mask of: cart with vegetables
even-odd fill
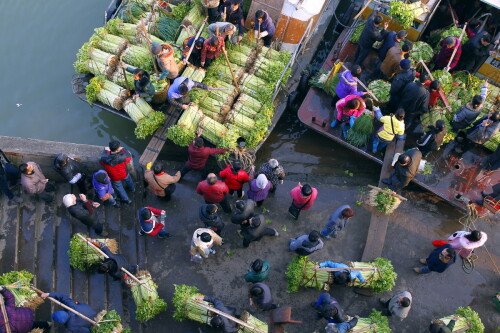
[[[483,333],[485,328],[477,312],[476,312],[469,307],[460,307],[456,310],[454,315],[447,316],[443,318],[441,318],[436,322],[446,325],[454,318],[456,318],[455,325],[452,332],[455,333]]]

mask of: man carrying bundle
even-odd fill
[[[235,44],[239,43],[243,39],[244,31],[244,15],[243,11],[241,7],[241,0],[227,0],[223,5],[219,6],[219,10],[222,20],[229,22],[238,28],[238,33],[237,38],[233,35],[231,39],[231,43]]]
[[[216,252],[213,248],[214,243],[219,246],[223,244],[223,239],[212,230],[205,228],[199,228],[194,231],[192,238],[191,243],[190,253],[192,257],[199,256],[203,258],[208,258],[209,254],[215,254]]]
[[[419,165],[422,157],[422,154],[418,148],[414,148],[400,155],[392,173],[389,178],[382,179],[382,183],[387,184],[389,188],[394,191],[397,191],[407,186],[410,182],[417,174]]]
[[[279,306],[273,304],[273,300],[272,295],[270,289],[266,284],[262,283],[255,283],[251,285],[250,284],[249,288],[249,305],[254,306],[260,311],[266,311],[275,309]]]
[[[213,315],[210,321],[210,325],[215,328],[219,329],[222,333],[234,333],[238,332],[238,326],[236,323],[229,319],[216,313],[210,312],[211,315]],[[214,308],[227,314],[234,317],[239,318],[236,311],[235,307],[228,307],[223,304],[220,300],[214,297],[207,296],[203,297],[196,297],[196,301],[203,301],[208,302],[212,304]]]
[[[390,80],[395,75],[402,71],[402,67],[400,66],[400,62],[405,59],[405,55],[408,54],[411,50],[410,44],[406,43],[401,46],[399,45],[394,46],[388,50],[384,59],[380,66],[380,70],[386,79]]]
[[[162,80],[166,78],[173,80],[179,75],[179,69],[176,61],[174,57],[174,50],[172,46],[168,44],[162,44],[155,42],[151,42],[151,53],[156,56],[156,59],[160,69],[162,72],[159,77],[159,80]]]
[[[65,311],[55,311],[52,316],[53,321],[64,325],[67,330],[71,332],[78,333],[91,333],[91,328],[93,325],[79,316],[70,311],[63,310]],[[88,304],[76,302],[72,299],[65,295],[61,293],[55,292],[45,293],[41,294],[41,298],[45,299],[49,297],[53,298],[65,305],[82,314],[90,319],[94,319],[97,314],[97,312],[91,308]]]
[[[130,265],[127,260],[123,255],[114,253],[103,243],[98,241],[94,241],[93,244],[100,249],[109,257],[104,259],[102,263],[98,267],[97,271],[101,274],[107,274],[112,277],[114,281],[123,281],[127,286],[131,286],[132,282],[130,278],[126,273],[121,270],[121,268],[124,268],[134,275],[137,271],[138,265]],[[90,239],[87,240],[91,241]]]
[[[183,43],[183,53],[181,59],[185,65],[188,62],[197,67],[201,67],[201,53],[205,39],[200,36],[195,40],[196,35],[185,39]],[[191,53],[189,60],[187,57],[192,46],[194,42],[195,44]]]
[[[185,110],[190,106],[190,102],[189,93],[192,89],[196,88],[197,89],[210,90],[210,87],[200,82],[194,81],[186,77],[181,76],[176,78],[170,86],[167,93],[168,95],[168,102],[179,109]]]
[[[224,38],[219,36],[212,36],[204,41],[203,47],[201,53],[201,66],[206,69],[212,62],[220,56],[221,52],[226,52]]]
[[[335,284],[344,285],[355,280],[357,278],[361,283],[365,283],[365,279],[360,271],[346,270],[341,271],[333,271],[334,281]],[[337,263],[330,261],[326,261],[324,262],[318,264],[320,265],[315,265],[314,269],[316,270],[320,268],[349,268],[349,266],[345,264],[341,263]]]

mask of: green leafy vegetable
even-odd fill
[[[140,120],[136,127],[134,131],[135,134],[138,139],[144,139],[148,136],[151,135],[160,127],[165,123],[165,114],[158,111],[154,111],[148,116]]]
[[[16,307],[27,307],[33,310],[35,310],[38,306],[44,302],[42,298],[38,296],[38,294],[30,288],[31,283],[34,275],[27,271],[23,270],[19,271],[13,271],[5,273],[0,276],[0,285],[5,286],[13,295],[15,299],[15,303]]]
[[[356,119],[353,127],[349,129],[347,139],[350,143],[358,147],[366,145],[369,141],[373,133],[373,121],[370,115],[364,113]]]
[[[432,59],[434,55],[432,47],[428,44],[424,42],[418,41],[413,44],[412,50],[409,52],[411,59],[412,57],[416,64],[421,58],[425,63],[427,63]]]
[[[190,131],[188,128],[179,126],[180,125],[174,125],[168,129],[166,137],[171,140],[176,144],[180,146],[187,147],[193,141],[195,137],[195,133],[194,131]]]
[[[432,74],[435,80],[439,80],[441,84],[441,86],[445,94],[451,93],[450,92],[453,86],[453,78],[450,73],[446,72],[442,70],[437,70],[432,72]]]
[[[94,333],[111,333],[124,332],[121,322],[121,318],[115,310],[112,310],[108,312],[106,310],[102,310],[94,319],[95,321],[99,323],[99,326],[92,326],[91,330]]]
[[[161,312],[166,311],[167,305],[165,301],[159,297],[157,290],[157,286],[154,282],[149,272],[145,271],[139,271],[136,275],[141,284],[138,283],[133,280],[131,290],[137,308],[136,313],[136,319],[139,321],[147,321],[151,319]],[[145,286],[149,287],[152,291],[147,290]]]
[[[383,80],[373,80],[368,86],[368,87],[379,100],[382,103],[386,103],[389,101],[390,95],[390,90],[391,84]]]

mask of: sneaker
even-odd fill
[[[166,234],[162,236],[158,235],[158,238],[162,239],[169,238],[172,236],[170,233],[166,233]]]
[[[426,259],[420,259],[419,262],[424,265],[427,265],[427,263]]]
[[[216,251],[210,248],[209,251],[211,254],[215,254],[216,252]]]
[[[139,236],[143,236],[144,234],[145,233],[141,230],[139,230],[138,233]]]
[[[115,205],[112,206],[116,208],[121,208],[121,204],[117,201],[116,200]]]
[[[274,237],[278,237],[279,236],[279,232],[275,229],[274,228],[272,229],[276,232],[275,233]]]

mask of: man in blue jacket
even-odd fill
[[[434,271],[439,273],[443,272],[456,261],[456,253],[449,243],[433,250],[427,259],[420,259],[420,263],[426,266],[421,267],[415,267],[414,271],[419,274],[426,274]]]
[[[54,322],[60,323],[65,325],[66,329],[71,332],[78,333],[91,333],[92,324],[84,319],[69,311],[57,311],[52,314],[52,318]],[[76,302],[72,299],[65,295],[61,293],[55,292],[49,293],[44,293],[40,296],[44,299],[51,297],[57,300],[63,304],[69,307],[82,314],[88,318],[93,320],[97,313],[96,311],[91,308],[88,304],[80,303]]]
[[[175,79],[172,84],[169,88],[167,93],[168,95],[168,100],[170,104],[178,108],[184,110],[188,108],[190,104],[189,92],[194,88],[206,90],[210,90],[208,86],[204,84],[190,79],[186,77],[180,76]]]
[[[255,14],[254,33],[256,40],[261,39],[264,41],[264,46],[268,47],[271,45],[271,41],[275,33],[276,29],[273,21],[270,15],[265,11],[261,10],[257,10]]]
[[[365,279],[360,271],[350,271],[346,270],[344,271],[337,271],[333,272],[334,278],[334,283],[339,284],[345,284],[349,282],[354,281],[357,277],[361,283],[365,283]],[[337,263],[330,261],[326,261],[319,264],[320,265],[315,265],[314,269],[316,270],[319,268],[349,268],[349,266],[345,264],[341,263]]]

